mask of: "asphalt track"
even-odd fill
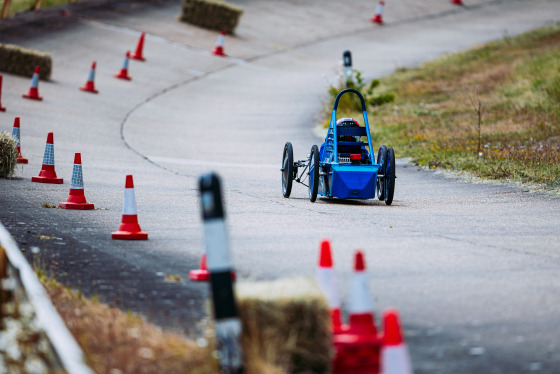
[[[235,37],[226,38],[226,59],[209,54],[218,34],[177,22],[178,1],[138,1],[106,2],[94,1],[68,6],[70,17],[53,10],[0,23],[0,40],[51,52],[55,63],[52,81],[39,83],[44,102],[32,102],[19,98],[29,88],[29,80],[5,74],[2,101],[9,111],[0,114],[1,128],[10,132],[14,115],[22,119],[22,152],[30,161],[13,180],[0,180],[0,218],[29,256],[56,273],[64,282],[122,308],[135,310],[162,326],[196,335],[206,316],[204,303],[208,285],[188,282],[188,271],[197,267],[203,246],[196,182],[201,174],[213,169],[223,177],[228,225],[236,269],[241,281],[313,275],[319,240],[328,236],[332,241],[341,294],[345,297],[354,249],[365,250],[377,315],[392,305],[400,310],[416,373],[477,373],[560,372],[560,280],[560,199],[520,187],[496,184],[474,184],[419,169],[401,159],[394,202],[390,208],[379,202],[308,201],[305,188],[295,185],[291,199],[282,198],[279,171],[282,147],[287,140],[293,142],[296,158],[304,158],[312,145],[322,143],[316,129],[324,103],[327,84],[337,79],[342,50],[351,49],[355,67],[371,78],[451,52],[542,25],[560,18],[560,2],[550,0],[468,1],[468,7],[454,7],[444,0],[404,1],[385,6],[385,27],[371,25],[372,1],[234,1],[246,9]],[[134,174],[140,225],[151,237],[145,242],[112,241],[109,234],[119,226],[125,174]],[[67,198],[74,151],[82,153],[86,198],[99,209],[87,212],[40,208],[43,202],[57,203]],[[29,179],[40,171],[46,134],[54,130],[57,173],[66,179],[63,186],[34,184]],[[145,62],[130,61],[131,83],[114,79],[127,49],[134,49],[140,31],[146,31]],[[96,80],[99,96],[79,92],[94,59],[98,64]],[[181,275],[183,282],[165,283],[165,274]],[[40,254],[31,254],[33,246],[40,247]]]

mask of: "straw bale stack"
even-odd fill
[[[5,178],[10,177],[14,172],[17,161],[18,152],[17,151],[17,142],[12,136],[12,135],[6,132],[0,132],[0,177]]]
[[[182,13],[179,18],[181,21],[205,28],[218,31],[225,30],[229,34],[233,34],[243,12],[243,8],[218,0],[182,0]]]
[[[32,77],[36,66],[40,65],[40,79],[45,80],[49,80],[51,76],[52,66],[52,59],[51,55],[47,53],[21,47],[16,45],[0,43],[0,71],[12,74],[28,77]]]
[[[329,373],[332,354],[332,340],[328,307],[321,291],[312,280],[304,278],[297,278],[265,282],[236,284],[236,291],[243,331],[243,350],[246,357],[248,373]]]

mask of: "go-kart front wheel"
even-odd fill
[[[319,151],[317,145],[313,145],[310,152],[309,165],[309,198],[311,202],[315,202],[317,197],[318,192],[319,174]]]
[[[284,198],[289,198],[291,193],[293,178],[294,177],[293,170],[293,148],[290,142],[287,142],[284,147],[282,161],[282,166],[281,170],[282,174],[282,190]]]
[[[393,200],[395,185],[395,180],[396,176],[395,169],[396,168],[395,161],[395,156],[394,151],[391,147],[387,151],[387,159],[385,175],[384,182],[385,180],[385,196],[384,198],[386,205],[391,205]]]
[[[382,175],[386,175],[387,153],[387,148],[385,145],[381,145],[379,149],[377,158],[377,162],[380,166],[378,173]],[[385,177],[377,179],[377,195],[379,200],[385,200]]]

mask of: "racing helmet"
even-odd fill
[[[337,120],[336,125],[339,126],[359,126],[358,122],[352,118],[341,118]],[[339,136],[339,141],[354,142],[358,142],[360,141],[360,137],[358,136]]]

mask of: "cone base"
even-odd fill
[[[119,79],[127,80],[129,81],[133,79],[126,73],[121,72],[113,76]]]
[[[42,183],[61,184],[63,183],[63,178],[54,178],[48,177],[34,176],[36,177],[32,177],[31,181],[33,182]]]
[[[199,269],[197,270],[191,270],[189,273],[189,279],[193,281],[208,281],[210,277],[209,271],[207,270]]]
[[[450,0],[451,3],[455,5],[462,6],[464,5],[462,1],[463,0]]]
[[[111,238],[115,240],[147,240],[148,238],[148,233],[141,231],[134,232],[122,231],[116,231],[111,233]]]
[[[97,94],[99,91],[94,88],[88,87],[87,85],[79,88],[81,91],[93,93]]]
[[[146,60],[142,55],[138,55],[134,54],[135,55],[131,55],[130,58],[135,60],[142,61],[146,61]]]
[[[17,163],[22,164],[28,164],[28,159],[23,157],[19,157],[19,155],[16,161]]]
[[[189,273],[189,279],[193,281],[209,281],[210,277],[210,274],[208,270],[198,269],[196,270],[191,270]],[[237,273],[233,272],[231,273],[232,279],[234,282],[236,279],[236,274]]]
[[[217,56],[226,57],[227,55],[223,52],[223,48],[221,47],[216,47],[212,52],[212,54]]]
[[[27,94],[25,94],[21,96],[24,98],[29,99],[30,99],[38,101],[42,101],[43,99],[42,97],[34,95]]]
[[[64,202],[60,202],[59,204],[59,208],[64,209],[85,210],[93,210],[94,208],[94,204],[90,203],[80,203]]]
[[[0,104],[0,111],[5,112],[6,110],[6,108],[1,106]]]

